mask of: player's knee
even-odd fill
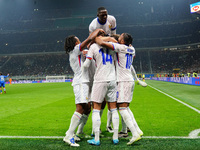
[[[76,107],[76,112],[80,113],[81,114],[85,113],[84,112],[84,106],[81,104],[77,104]]]
[[[84,113],[84,114],[89,115],[91,111],[91,107],[86,107]]]

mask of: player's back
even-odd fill
[[[129,47],[125,45],[121,44],[114,44],[115,46],[115,50],[117,53],[116,52],[117,58],[116,68],[117,74],[117,79],[118,83],[120,81],[133,81],[133,77],[131,71],[131,67],[133,60],[135,56],[135,51],[134,47],[130,46]]]
[[[5,79],[4,75],[1,75],[0,78],[0,82],[4,82],[5,80]]]
[[[111,81],[116,80],[115,76],[115,71],[114,58],[115,52],[112,51],[102,47],[95,43],[93,44],[92,44],[89,50],[87,58],[88,57],[90,57],[94,59],[96,64],[96,71],[94,77],[94,82],[98,82]]]
[[[81,83],[82,71],[81,72],[82,58],[83,56],[80,50],[80,45],[81,44],[77,45],[73,48],[75,49],[69,53],[69,57],[70,65],[74,73],[74,76],[72,85]]]

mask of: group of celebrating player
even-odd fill
[[[127,131],[127,126],[133,135],[127,145],[130,145],[139,140],[140,140],[143,133],[138,126],[133,114],[129,107],[130,101],[131,103],[134,87],[134,78],[141,86],[147,86],[147,84],[138,79],[132,64],[135,54],[135,48],[131,45],[133,40],[131,35],[127,33],[123,33],[120,35],[116,35],[116,20],[114,16],[108,15],[107,11],[103,6],[97,9],[97,17],[91,23],[89,27],[90,36],[81,43],[77,36],[72,35],[67,37],[65,41],[65,48],[66,52],[69,56],[70,65],[74,73],[74,76],[72,84],[75,98],[76,109],[71,119],[70,125],[63,140],[71,146],[78,146],[80,145],[74,141],[80,141],[79,135],[83,134],[83,129],[88,119],[91,109],[92,104],[92,126],[94,137],[93,139],[86,141],[92,145],[100,145],[100,133],[101,117],[106,101],[108,108],[107,129],[109,132],[113,132],[113,136],[112,140],[114,144],[118,144],[119,142],[118,136],[128,136]],[[122,129],[120,133],[118,133],[119,125],[119,120],[118,109],[122,119]],[[110,120],[112,120],[113,130],[112,129]],[[78,127],[76,134],[74,133],[77,127]],[[85,49],[87,46],[88,50]]]

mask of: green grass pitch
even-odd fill
[[[72,114],[75,110],[74,97],[73,91],[71,83],[37,83],[35,84],[20,84],[6,85],[7,94],[0,95],[0,149],[71,149],[128,149],[132,148],[137,149],[198,149],[200,144],[199,132],[197,138],[187,138],[190,132],[200,128],[200,114],[188,107],[159,92],[149,86],[145,88],[138,85],[135,85],[133,100],[130,106],[138,123],[144,134],[144,138],[131,146],[125,146],[129,139],[120,139],[120,143],[117,145],[112,145],[111,140],[112,134],[106,132],[106,115],[107,109],[105,109],[102,118],[101,129],[105,137],[101,139],[101,146],[99,147],[88,145],[85,139],[80,142],[80,148],[70,148],[69,146],[62,142],[62,138],[49,138],[45,139],[37,138],[6,138],[3,136],[53,136],[64,137],[65,133],[69,126]],[[147,80],[146,82],[150,85],[178,99],[199,110],[200,110],[200,87],[188,85]],[[92,126],[91,115],[84,129],[84,132],[90,135]]]

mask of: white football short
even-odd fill
[[[116,100],[116,96],[117,88],[116,81],[109,81],[107,82],[94,82],[92,89],[91,100],[92,101],[96,102],[97,103],[102,103],[104,100],[105,97],[106,101],[111,102],[115,102]]]
[[[86,103],[90,102],[89,101],[89,97],[90,95],[89,93],[90,87],[88,83],[84,83],[80,84],[77,84],[73,86],[73,89],[75,97],[75,104]]]
[[[118,82],[117,87],[117,103],[130,103],[132,100],[134,88],[134,84],[135,86],[134,82],[130,81],[124,81],[122,82]]]

